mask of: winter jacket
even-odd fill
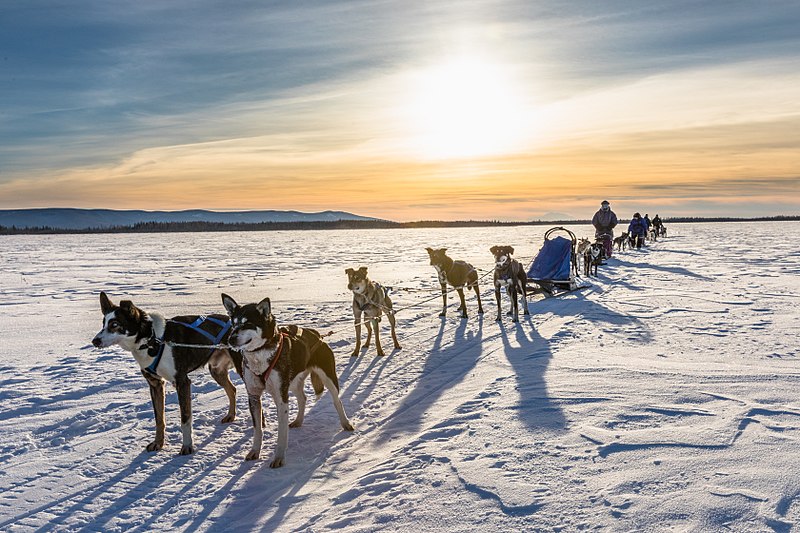
[[[618,223],[617,216],[612,210],[604,211],[600,208],[593,217],[592,223],[596,230],[596,236],[607,233],[613,235],[613,229]]]
[[[649,231],[649,230],[652,225],[652,223],[648,216],[645,216],[644,219],[643,219],[646,225],[647,230]]]
[[[632,236],[640,236],[644,237],[647,233],[648,229],[645,220],[641,218],[633,218],[630,223],[628,229],[628,233]]]

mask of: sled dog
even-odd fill
[[[94,346],[101,349],[115,344],[131,352],[149,386],[156,425],[155,439],[145,447],[150,452],[163,449],[165,438],[165,382],[172,382],[177,391],[181,420],[182,442],[181,455],[191,454],[194,450],[192,427],[191,384],[188,374],[207,364],[214,380],[225,390],[229,403],[228,412],[221,422],[228,423],[235,419],[236,389],[230,380],[228,372],[232,368],[242,375],[242,355],[227,349],[211,346],[227,343],[230,324],[225,315],[191,316],[177,316],[167,320],[159,313],[147,313],[125,299],[115,306],[105,293],[100,292],[100,303],[103,316],[103,329],[91,340]],[[173,343],[199,345],[207,344],[209,348],[173,346]]]
[[[344,271],[348,277],[348,289],[353,292],[353,298],[352,307],[355,327],[356,345],[351,356],[358,356],[361,348],[361,336],[362,314],[366,317],[367,338],[364,346],[369,347],[373,329],[375,334],[375,342],[378,357],[385,355],[379,340],[379,323],[381,315],[385,312],[391,328],[391,334],[395,349],[401,349],[396,333],[396,323],[392,301],[388,294],[388,290],[380,284],[369,279],[367,266],[358,269],[348,268]]]
[[[446,248],[435,249],[428,247],[426,249],[430,258],[430,264],[436,269],[443,299],[443,307],[439,317],[446,317],[447,305],[447,284],[451,285],[456,289],[460,299],[460,309],[462,313],[462,318],[467,318],[467,310],[463,291],[464,287],[471,288],[476,292],[478,303],[478,314],[484,314],[481,302],[477,270],[466,261],[454,260],[446,255]]]
[[[497,306],[497,321],[501,321],[501,298],[500,291],[501,287],[505,287],[511,301],[511,310],[509,314],[513,316],[513,322],[519,322],[519,311],[518,296],[522,303],[525,315],[529,315],[526,287],[527,275],[521,264],[511,256],[515,249],[511,246],[494,246],[489,249],[495,258],[494,279],[495,295]]]
[[[257,304],[252,303],[240,306],[228,295],[222,294],[223,305],[229,314],[232,324],[229,341],[232,347],[241,350],[243,354],[244,380],[248,395],[249,407],[254,426],[254,442],[245,460],[254,460],[260,458],[263,436],[262,396],[265,390],[271,395],[277,408],[278,428],[277,444],[270,464],[271,469],[283,466],[288,442],[288,427],[299,428],[304,420],[306,401],[304,383],[309,374],[317,398],[327,388],[338,413],[342,428],[348,432],[354,429],[345,413],[339,394],[339,384],[335,369],[334,355],[329,345],[322,340],[318,332],[312,329],[293,326],[278,328],[276,320],[272,313],[270,299],[266,298]],[[289,423],[289,401],[288,394],[290,390],[295,394],[298,404],[298,411],[295,420]]]

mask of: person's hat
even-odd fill
[[[601,205],[609,205],[609,202],[607,200],[603,200],[601,203]]]
[[[639,212],[637,212],[633,215],[634,217],[635,218],[641,218],[641,216]]]

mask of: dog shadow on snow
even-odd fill
[[[516,383],[516,390],[519,396],[519,403],[513,407],[517,410],[519,420],[531,431],[549,430],[554,431],[566,430],[566,422],[562,409],[550,398],[545,378],[545,373],[553,357],[553,353],[550,341],[541,336],[534,325],[530,315],[520,318],[520,323],[511,325],[504,322],[500,327],[500,336],[502,340],[504,353],[513,370]]]
[[[132,459],[131,463],[109,477],[87,488],[79,489],[39,506],[20,513],[8,520],[0,523],[0,529],[28,518],[43,514],[48,516],[47,523],[35,531],[40,532],[50,531],[61,526],[76,531],[101,531],[110,527],[109,522],[129,512],[137,513],[139,509],[145,508],[147,518],[143,523],[130,526],[128,530],[151,531],[168,511],[181,503],[185,494],[196,489],[196,483],[201,483],[204,477],[213,473],[230,455],[223,453],[215,453],[213,458],[209,458],[190,480],[184,480],[182,488],[173,492],[164,502],[153,498],[153,494],[159,494],[161,485],[174,488],[176,475],[189,469],[188,462],[199,460],[196,455],[176,456],[156,467],[153,462],[159,460],[154,453],[143,450]],[[217,425],[205,438],[197,441],[199,453],[211,453],[212,445],[230,426]],[[246,432],[229,447],[238,455],[247,448],[251,439]],[[210,504],[209,510],[216,508],[225,497],[228,491],[218,491],[215,495],[203,500],[204,504]],[[93,515],[87,522],[79,526],[68,522],[77,515],[88,514],[88,508]],[[158,454],[174,454],[176,447],[176,434],[169,432],[171,444]],[[90,469],[97,457],[93,456],[84,460]],[[114,453],[113,449],[107,449],[107,453]],[[234,476],[229,484],[238,480]],[[110,495],[119,494],[116,498]]]
[[[484,316],[474,315],[467,319],[458,319],[457,324],[453,327],[452,319],[441,318],[438,330],[433,336],[415,339],[415,346],[410,348],[425,358],[422,368],[409,377],[409,387],[400,391],[406,395],[378,431],[378,443],[384,443],[400,434],[414,434],[420,430],[426,413],[436,405],[449,389],[459,384],[475,367],[483,352]],[[367,395],[370,390],[363,390]]]

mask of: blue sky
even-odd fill
[[[217,209],[261,208],[342,209],[391,218],[459,218],[475,214],[492,218],[492,205],[518,220],[549,211],[582,213],[600,194],[677,211],[691,209],[720,214],[798,214],[798,126],[800,122],[800,3],[779,1],[571,2],[407,2],[11,1],[0,6],[0,208],[53,206],[174,209],[195,207]],[[442,87],[444,101],[422,103],[406,96],[453,73],[452,64],[459,64],[462,88]],[[456,137],[450,124],[464,120],[463,125],[514,133],[515,138],[475,134],[439,147],[433,136]],[[213,193],[216,179],[252,190],[247,198]],[[513,189],[526,182],[535,185],[530,193],[494,194],[497,184]],[[448,94],[461,103],[440,117],[437,110],[450,104]],[[521,117],[526,124],[490,120],[501,115]],[[388,194],[397,197],[397,205],[375,207]],[[471,93],[488,76],[501,82]],[[498,107],[505,99],[516,107]],[[452,176],[467,176],[456,185]]]

